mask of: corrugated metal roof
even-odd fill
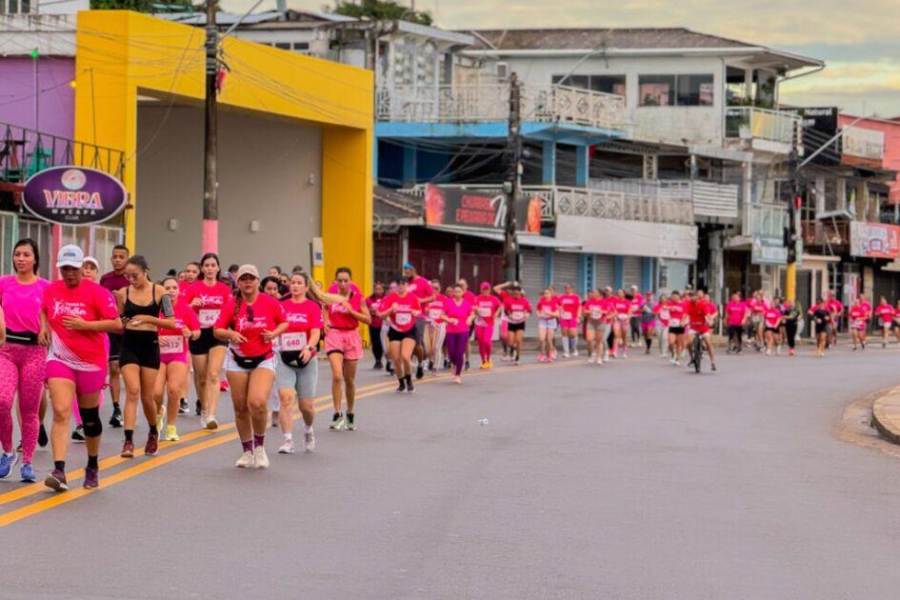
[[[590,49],[603,47],[623,49],[686,48],[736,48],[756,46],[735,40],[707,34],[695,32],[685,28],[559,28],[547,29],[466,30],[477,39],[474,48],[478,49],[501,50],[538,49]]]

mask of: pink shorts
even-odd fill
[[[170,354],[162,353],[160,355],[160,363],[163,364],[177,363],[181,363],[188,364],[188,353],[185,351],[180,353],[168,353]]]
[[[576,329],[578,326],[578,319],[560,319],[560,327],[564,329]]]
[[[652,332],[656,326],[656,321],[642,322],[641,325],[641,330],[643,334],[647,334],[648,332]]]
[[[97,393],[101,391],[106,383],[107,375],[107,368],[105,367],[96,371],[81,371],[73,369],[59,360],[53,359],[49,359],[46,365],[46,376],[48,380],[56,378],[65,379],[75,382],[76,388],[76,394],[80,395]]]
[[[358,329],[346,330],[336,329],[332,328],[327,334],[325,340],[325,350],[327,355],[334,353],[339,353],[343,354],[345,360],[359,360],[363,354],[361,340]]]

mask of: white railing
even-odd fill
[[[795,134],[803,122],[800,116],[780,111],[750,107],[727,107],[726,112],[726,138],[750,139],[755,138],[790,144],[795,140]]]
[[[474,123],[507,121],[509,114],[509,85],[505,83],[455,84],[431,86],[401,85],[379,85],[376,94],[376,114],[379,121],[395,122]],[[573,123],[579,125],[602,128],[622,128],[626,122],[625,100],[623,96],[563,86],[534,87],[522,85],[522,120],[528,121]]]
[[[742,232],[743,236],[757,237],[782,238],[784,234],[784,229],[787,222],[787,206],[778,204],[756,204],[750,203],[743,206]]]

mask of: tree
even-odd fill
[[[128,10],[145,13],[176,12],[190,12],[203,11],[203,5],[194,6],[191,0],[90,0],[90,8],[93,10]]]
[[[358,4],[352,0],[339,0],[331,11],[337,14],[361,19],[366,18],[374,20],[401,20],[424,25],[432,25],[433,19],[428,11],[413,11],[408,7],[404,6],[393,0],[361,0]]]

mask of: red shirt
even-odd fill
[[[685,301],[678,301],[670,300],[667,304],[670,315],[670,326],[679,327],[683,326],[685,313]]]
[[[188,306],[196,299],[200,299],[201,303],[199,307],[194,309],[199,319],[202,328],[209,328],[215,325],[222,309],[228,301],[234,298],[231,288],[225,284],[218,281],[211,286],[206,285],[205,280],[199,279],[188,287],[183,298]]]
[[[286,320],[284,311],[278,300],[270,296],[259,293],[252,305],[241,299],[239,310],[235,318],[235,310],[237,299],[231,298],[221,311],[218,319],[215,324],[215,329],[232,329],[245,337],[247,341],[237,345],[236,351],[240,355],[250,357],[266,356],[270,357],[272,353],[272,342],[263,340],[263,331],[271,331]],[[252,308],[252,321],[247,310]]]
[[[706,300],[694,302],[690,301],[687,302],[686,311],[688,315],[691,329],[700,334],[706,333],[710,331],[707,318],[716,314],[716,310],[714,306]]]
[[[756,298],[751,298],[747,301],[747,305],[750,311],[756,315],[763,315],[767,309],[768,304],[765,300],[761,300]]]
[[[653,312],[658,318],[663,326],[668,326],[671,317],[670,312],[668,307],[668,303],[665,305],[657,302],[653,308]]]
[[[768,308],[764,314],[764,318],[766,327],[771,328],[776,328],[779,326],[782,315],[781,311],[776,308]]]
[[[182,299],[177,302],[174,307],[174,320],[177,327],[173,329],[165,328],[158,328],[158,335],[161,340],[163,337],[169,338],[169,343],[165,346],[161,345],[161,352],[165,354],[180,354],[184,352],[185,347],[183,330],[197,331],[201,329],[201,325],[194,311]],[[158,318],[167,318],[161,312]]]
[[[557,318],[551,315],[560,309],[560,303],[558,297],[552,296],[549,300],[542,296],[537,303],[536,309],[539,317],[543,319]]]
[[[495,295],[482,295],[476,297],[474,305],[476,319],[475,324],[479,326],[493,326],[497,310],[500,306],[500,301]]]
[[[887,323],[892,321],[895,314],[895,310],[890,304],[886,304],[877,306],[875,310],[875,315],[879,317],[883,321],[881,322]]]
[[[419,299],[411,293],[408,292],[404,297],[396,293],[392,293],[385,297],[381,309],[383,312],[393,307],[393,312],[388,315],[387,319],[391,328],[400,332],[405,332],[409,331],[415,327],[416,315],[421,309]]]
[[[106,368],[108,360],[108,347],[106,343],[106,334],[101,332],[72,330],[66,328],[62,320],[66,317],[80,317],[88,322],[117,319],[119,315],[115,301],[109,292],[96,283],[83,279],[77,287],[70,288],[61,280],[51,283],[44,292],[41,307],[47,318],[51,333],[51,344],[48,357],[56,359],[76,370],[83,371],[98,371]]]
[[[312,330],[323,328],[322,311],[320,305],[309,299],[299,302],[295,302],[290,298],[280,302],[289,326],[280,337],[280,347],[283,352],[302,351],[309,343]]]
[[[844,313],[845,308],[843,304],[837,299],[831,299],[833,300],[826,301],[825,304],[826,309],[834,316],[839,316]]]
[[[381,328],[383,324],[383,319],[377,316],[378,311],[380,310],[380,306],[384,296],[380,297],[376,297],[373,295],[366,298],[366,304],[370,312],[372,320],[371,326],[374,328]]]
[[[870,318],[872,315],[872,309],[871,304],[870,304],[866,302],[861,302],[859,306],[864,310],[866,319]]]
[[[343,330],[350,330],[357,329],[359,325],[359,321],[351,314],[347,310],[341,303],[328,306],[329,323],[332,328]],[[351,291],[350,297],[347,300],[355,312],[361,312],[363,298],[360,293]],[[382,298],[382,306],[384,306]]]
[[[849,313],[850,319],[855,323],[860,324],[864,323],[867,319],[867,311],[863,305],[855,305],[850,308]]]
[[[116,274],[113,270],[102,275],[98,284],[112,293],[126,287],[129,285],[129,280],[122,274]]]
[[[469,302],[474,308],[477,298],[477,296],[472,292],[468,290],[463,293],[463,300]]]
[[[577,294],[566,294],[558,297],[560,308],[560,319],[566,321],[574,320],[577,318],[578,308],[582,302]]]
[[[505,295],[503,302],[504,310],[509,322],[517,324],[525,321],[528,313],[533,311],[531,304],[524,295],[516,299],[511,295]]]
[[[444,323],[444,305],[447,299],[447,297],[442,294],[437,294],[436,299],[426,304],[424,311],[425,316],[428,321],[438,325]]]
[[[590,298],[583,304],[583,310],[587,313],[589,318],[593,321],[600,321],[604,318],[608,310],[607,301],[603,298]]]
[[[415,278],[412,282],[408,284],[408,292],[421,301],[426,298],[433,297],[435,293],[430,282],[423,277],[420,276]]]

